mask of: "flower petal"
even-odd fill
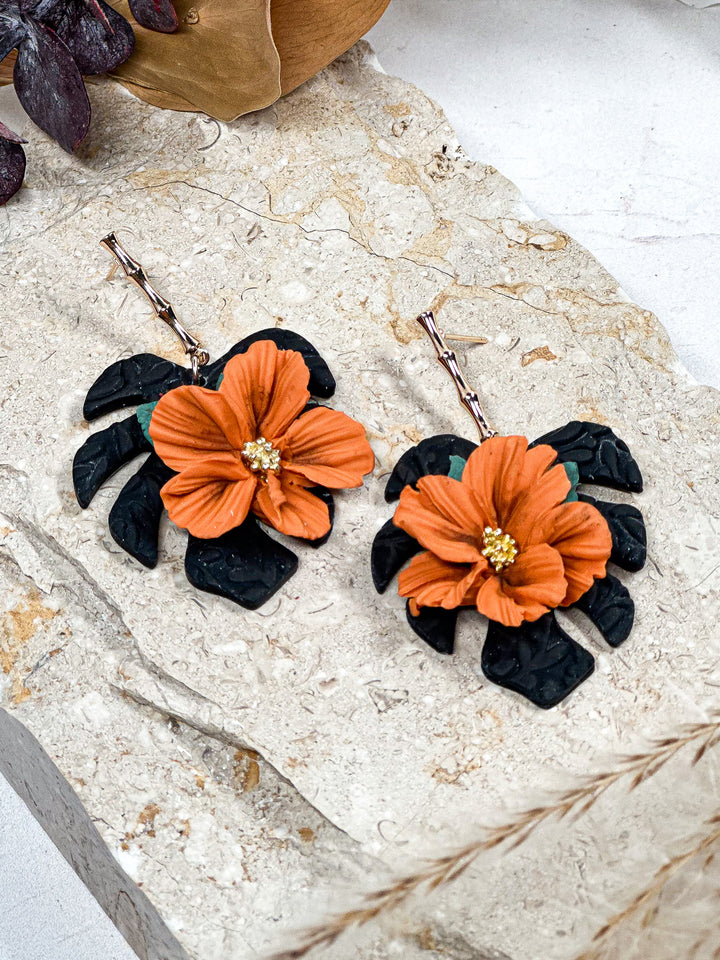
[[[567,582],[567,592],[561,604],[566,605],[574,603],[592,586],[594,579],[604,577],[612,548],[612,538],[608,524],[596,508],[585,502],[564,503],[546,517],[543,525],[547,542],[561,554],[564,565],[564,575]]]
[[[407,532],[429,550],[445,561],[460,563],[475,563],[483,560],[478,545],[483,519],[479,517],[468,486],[464,483],[445,476],[427,476],[419,479],[416,491],[409,485],[403,489],[393,520],[394,524]]]
[[[546,544],[537,544],[519,553],[514,563],[504,570],[501,576],[503,581],[503,591],[517,603],[523,611],[523,619],[530,621],[536,620],[546,612],[562,603],[567,589],[563,560],[558,550]]]
[[[298,474],[315,484],[319,484],[331,488],[361,487],[363,476],[371,471],[374,465],[374,455],[365,435],[365,427],[342,412],[321,407],[306,412],[292,423],[286,432],[281,445],[282,470],[294,474]]]
[[[429,551],[424,551],[413,558],[409,566],[401,572],[398,581],[399,596],[410,597],[415,600],[415,608],[423,606],[440,606],[446,609],[452,609],[463,604],[473,603],[477,589],[477,581],[483,576],[484,568],[480,565],[469,566],[465,564],[449,563],[442,560]]]
[[[518,493],[514,508],[502,526],[518,543],[522,549],[537,543],[546,542],[544,519],[549,511],[563,503],[571,487],[567,472],[561,463],[549,469],[535,482],[523,492]]]
[[[479,511],[484,514],[489,525],[503,527],[514,503],[516,486],[522,475],[527,447],[527,438],[520,436],[492,437],[482,443],[469,457],[463,475],[463,482],[469,484],[477,501]]]
[[[251,424],[252,439],[262,436],[269,440],[280,437],[305,406],[310,398],[308,390],[309,371],[300,353],[292,350],[279,350],[274,342],[269,340],[260,340],[252,344],[247,351],[232,358],[225,367],[223,379],[219,389],[220,394],[226,398],[232,408],[240,412]]]
[[[479,589],[476,599],[476,606],[479,612],[491,620],[499,622],[506,626],[515,627],[520,626],[524,618],[522,606],[504,591],[502,582],[499,576],[490,576],[484,582]]]
[[[188,468],[171,479],[162,487],[161,495],[170,518],[177,526],[186,529],[196,537],[205,539],[217,537],[240,525],[247,517],[253,498],[257,481],[241,463],[215,459]]]
[[[522,493],[526,487],[539,480],[557,460],[557,452],[552,446],[541,444],[530,449],[526,452],[522,469],[515,483],[515,493]]]
[[[226,459],[230,462],[238,460],[232,451],[239,448],[248,438],[247,427],[230,407],[225,398],[215,391],[196,386],[180,386],[170,391],[159,400],[152,414],[149,430],[156,452],[168,467],[177,471],[181,471],[208,459]]]
[[[267,484],[263,483],[259,486],[252,508],[259,518],[282,533],[292,536],[313,540],[323,537],[332,528],[327,504],[303,487],[290,483],[280,483],[275,477],[269,477]]]

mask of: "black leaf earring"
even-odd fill
[[[296,572],[298,557],[264,531],[268,526],[318,547],[330,536],[334,510],[333,489],[359,486],[375,462],[362,425],[340,412],[321,405],[313,398],[330,399],[336,383],[325,361],[308,341],[293,331],[267,328],[245,337],[215,363],[179,322],[170,303],[152,288],[143,270],[111,234],[101,242],[150,301],[155,312],[179,337],[192,364],[189,369],[146,352],[115,362],[100,375],[86,395],[83,411],[88,422],[130,405],[139,405],[134,414],[90,436],[78,451],[73,464],[74,489],[80,506],[86,509],[99,489],[118,469],[144,453],[147,459],[118,494],[107,520],[114,540],[137,561],[151,569],[158,562],[158,530],[164,507],[172,521],[189,532],[185,564],[186,576],[195,587],[225,597],[253,610],[270,598]]]
[[[399,502],[394,515],[375,536],[370,558],[376,590],[383,593],[399,570],[399,594],[407,599],[407,619],[414,632],[439,653],[452,654],[458,613],[469,608],[487,616],[489,624],[481,658],[482,670],[491,681],[517,692],[544,709],[556,705],[593,672],[595,659],[559,626],[553,609],[575,606],[593,622],[609,645],[616,647],[628,638],[634,620],[634,604],[625,586],[605,568],[609,562],[628,571],[640,571],[646,560],[646,535],[642,514],[632,505],[599,501],[577,489],[584,482],[637,494],[644,486],[639,468],[626,446],[608,426],[576,420],[529,443],[525,437],[501,437],[489,426],[476,393],[466,383],[453,351],[447,346],[431,312],[416,318],[433,343],[439,362],[450,373],[463,403],[479,429],[480,445],[452,434],[427,438],[401,455],[386,485],[385,499]]]

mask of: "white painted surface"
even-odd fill
[[[136,956],[6,780],[0,774],[0,960],[137,960]]]
[[[584,244],[622,285],[631,299],[657,313],[689,371],[700,381],[720,386],[720,20],[720,4],[697,0],[690,6],[678,0],[394,0],[369,37],[385,70],[416,83],[441,104],[471,157],[490,163],[517,184],[531,208]]]

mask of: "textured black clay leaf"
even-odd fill
[[[630,633],[634,622],[634,603],[626,587],[614,576],[608,574],[605,578],[596,580],[593,585],[577,602],[575,606],[588,616],[600,632],[607,643],[615,648],[626,640]]]
[[[493,682],[521,694],[539,707],[547,709],[556,705],[589,676],[594,670],[594,658],[568,635],[558,624],[553,613],[549,612],[534,622],[525,622],[519,627],[507,627],[493,621],[489,623],[486,641],[482,653],[481,663],[484,674]]]
[[[25,141],[0,122],[0,205],[4,205],[19,189],[22,184],[26,166],[26,160],[24,151],[21,145]]]
[[[244,607],[253,610],[265,603],[295,573],[298,563],[296,555],[266,534],[253,517],[248,517],[241,526],[215,539],[199,539],[189,534],[185,565],[185,570],[189,581],[199,589],[225,597]]]
[[[55,6],[44,19],[44,23],[55,31],[68,48],[80,72],[85,75],[100,74],[113,69],[126,61],[134,49],[135,38],[130,24],[116,11],[102,0],[96,0],[92,9],[82,0],[67,0]]]
[[[90,104],[81,75],[67,47],[51,29],[27,19],[28,36],[19,48],[13,75],[15,90],[22,105],[33,121],[60,144],[67,152],[72,152],[86,136],[90,122]]]
[[[303,337],[293,331],[276,328],[268,328],[256,332],[242,339],[216,361],[203,369],[200,383],[214,389],[220,375],[231,358],[246,352],[253,343],[264,340],[272,340],[280,350],[294,350],[301,354],[310,372],[308,389],[312,396],[326,399],[332,396],[336,388],[336,382],[326,363],[312,344]]]
[[[556,449],[560,463],[571,461],[577,464],[581,482],[597,484],[628,492],[641,492],[643,488],[642,475],[626,444],[607,426],[591,422],[573,421],[535,440],[530,447],[545,443]]]
[[[113,363],[103,371],[90,388],[86,396],[83,411],[84,418],[90,422],[104,414],[132,405],[156,401],[164,394],[175,387],[193,382],[191,370],[152,354],[138,354]]]
[[[132,416],[90,436],[75,454],[73,465],[73,483],[78,502],[83,509],[89,505],[97,491],[117,470],[145,451],[152,451],[152,446],[145,436],[136,415]]]
[[[28,142],[1,122],[0,123],[0,138],[4,139],[17,144],[24,144]]]
[[[110,21],[107,14],[107,5],[103,3],[103,0],[84,0],[84,4],[91,13],[105,25],[108,30],[112,29]]]
[[[171,33],[176,31],[178,27],[178,19],[171,0],[129,0],[130,10],[137,23],[146,28],[158,32]]]
[[[401,456],[392,472],[385,489],[385,498],[388,503],[398,499],[403,488],[410,483],[413,487],[421,477],[428,475],[448,475],[451,467],[451,456],[456,456],[466,460],[477,447],[476,443],[455,435],[438,435],[425,439],[408,450]]]
[[[612,535],[612,551],[610,560],[622,568],[632,572],[639,571],[645,565],[647,554],[647,536],[644,522],[641,512],[632,505],[612,503],[598,500],[586,494],[580,494],[579,499],[595,506],[607,522]]]
[[[16,5],[20,7],[21,11],[35,20],[44,21],[45,17],[59,4],[62,5],[66,0],[15,0]]]
[[[156,454],[152,453],[141,467],[125,485],[114,503],[109,515],[108,523],[111,534],[116,543],[137,560],[148,568],[155,568],[158,557],[158,535],[160,519],[164,508],[160,492],[161,488],[173,475],[173,471],[164,464]]]
[[[418,616],[413,615],[408,601],[406,605],[406,615],[408,622],[416,634],[430,646],[438,652],[444,654],[453,654],[458,609],[446,610],[440,607],[421,607]]]
[[[371,550],[371,572],[376,590],[380,593],[384,592],[391,581],[405,563],[422,549],[421,545],[412,537],[394,524],[392,518],[383,525],[374,538]]]

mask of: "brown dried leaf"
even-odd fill
[[[281,86],[283,95],[290,92],[322,69],[347,50],[377,22],[388,5],[390,0],[290,0],[271,0],[271,17],[273,37],[281,60]]]
[[[15,62],[17,58],[17,52],[13,50],[0,64],[0,85],[5,85],[13,82],[13,70]]]
[[[179,100],[220,120],[230,121],[241,114],[266,107],[280,96],[280,60],[272,38],[270,24],[270,0],[178,0],[175,4],[180,25],[176,34],[168,35],[147,30],[133,20],[126,0],[111,0],[111,5],[131,22],[136,36],[136,51],[129,61],[114,71],[113,75],[134,85],[134,92],[145,98],[145,90],[155,104],[174,108]]]
[[[154,105],[181,110],[200,110],[225,121],[266,106],[300,85],[349,48],[373,26],[388,5],[389,0],[207,0],[178,0],[175,4],[181,26],[176,34],[167,37],[138,26],[130,15],[127,0],[110,0],[111,4],[132,22],[136,35],[136,50],[131,60],[113,73],[134,93]]]
[[[141,86],[123,79],[122,83],[128,90],[140,99],[152,105],[181,112],[197,112],[197,107],[182,98],[182,97]]]

